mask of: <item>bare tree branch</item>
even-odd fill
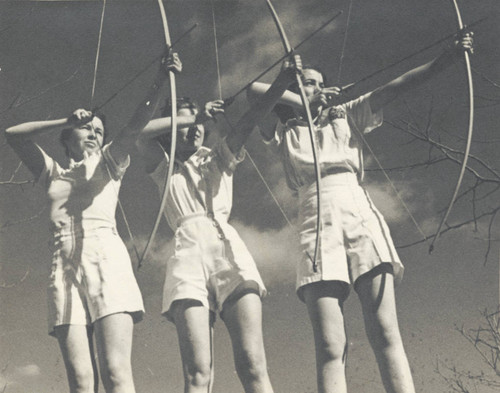
[[[487,388],[491,392],[500,390],[500,309],[493,313],[488,313],[486,309],[481,314],[480,325],[475,329],[467,329],[464,327],[456,327],[457,331],[470,343],[487,366],[487,371],[476,372],[460,370],[454,365],[450,365],[438,360],[436,367],[436,371],[454,392],[465,393],[470,393],[477,392],[479,387]]]
[[[0,227],[0,232],[3,232],[10,227],[28,222],[36,219],[39,218],[46,209],[45,205],[39,212],[29,217],[14,221],[8,221],[5,223]]]

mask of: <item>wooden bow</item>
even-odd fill
[[[468,127],[466,144],[464,152],[464,156],[457,182],[451,199],[448,205],[448,207],[439,225],[438,229],[430,246],[429,247],[429,253],[432,253],[435,245],[442,231],[443,226],[447,220],[457,196],[466,170],[472,139],[473,130],[474,108],[473,85],[472,75],[469,55],[468,51],[464,51],[465,69],[468,81],[469,103]],[[456,16],[457,24],[461,32],[464,28],[459,8],[456,0],[451,0],[453,4]]]
[[[305,93],[301,77],[297,72],[296,78],[302,103],[306,114],[314,163],[316,182],[317,204],[316,242],[313,257],[308,254],[312,261],[314,271],[317,272],[317,262],[321,233],[321,171],[318,156],[316,136],[308,99]],[[289,55],[294,51],[289,42],[280,20],[270,0],[266,0],[267,5],[271,13],[281,38],[286,54]]]
[[[159,226],[166,203],[174,169],[175,161],[175,156],[177,136],[177,103],[176,82],[174,72],[170,70],[169,73],[171,107],[171,145],[168,169],[162,194],[159,208],[154,225],[141,258],[139,259],[138,268],[141,267],[150,249]],[[166,46],[169,51],[172,45],[164,6],[162,0],[158,0],[158,5],[160,10],[164,32]]]

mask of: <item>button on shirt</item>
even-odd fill
[[[244,149],[236,156],[230,151],[224,139],[212,149],[205,147],[200,147],[189,159],[184,162],[176,160],[174,171],[167,198],[164,214],[170,226],[174,231],[180,219],[193,215],[212,212],[217,220],[224,222],[228,220],[232,205],[232,176],[237,164],[244,159]],[[159,188],[160,192],[163,192],[169,159],[166,157],[150,175]],[[213,225],[217,225],[216,220]]]
[[[338,106],[334,106],[323,110],[318,120],[318,125],[315,130],[316,140],[321,171],[323,177],[335,169],[342,169],[362,175],[363,168],[362,145],[362,140],[359,134],[368,132],[381,125],[383,120],[382,111],[376,113],[372,112],[369,101],[369,93],[357,99]],[[290,119],[284,124],[278,122],[274,138],[267,142],[278,150],[281,156],[285,171],[288,185],[293,191],[314,183],[315,175],[313,155],[307,123],[296,119]]]

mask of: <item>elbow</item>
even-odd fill
[[[138,150],[142,153],[142,152],[145,147],[146,142],[145,141],[144,136],[140,135],[139,135],[137,139],[135,141],[135,145]]]
[[[251,104],[255,103],[257,100],[257,91],[255,87],[255,83],[254,81],[246,90],[246,95],[247,101]]]
[[[10,127],[4,130],[4,135],[8,144],[10,145],[14,144],[17,140],[18,141],[22,139],[18,134],[16,134],[14,127]]]
[[[270,85],[266,83],[258,82],[254,82],[246,89],[247,97],[248,101],[252,104],[261,96],[265,94],[266,92],[270,87]]]
[[[8,138],[12,137],[14,135],[13,128],[15,127],[10,127],[6,129],[5,128],[4,133],[5,137]]]

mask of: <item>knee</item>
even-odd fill
[[[235,355],[235,364],[236,370],[240,379],[247,382],[254,381],[260,381],[267,377],[267,364],[264,349],[262,348],[254,348],[245,350],[240,353]]]
[[[96,391],[97,376],[93,369],[91,365],[78,366],[68,371],[68,376],[71,393],[90,393]]]
[[[316,346],[316,352],[318,357],[322,363],[327,363],[325,362],[344,364],[346,356],[347,348],[347,344],[346,340],[345,335],[334,337],[322,337],[317,341]]]
[[[103,384],[107,387],[118,387],[129,386],[132,382],[132,369],[130,361],[126,359],[115,358],[109,360],[101,369]]]
[[[210,363],[206,363],[202,364],[198,364],[188,367],[185,371],[185,381],[186,385],[200,388],[201,387],[207,387],[210,385],[212,372]]]
[[[380,324],[382,325],[367,327],[368,335],[370,342],[372,346],[375,350],[381,350],[394,349],[402,346],[402,341],[400,333],[397,324]]]

